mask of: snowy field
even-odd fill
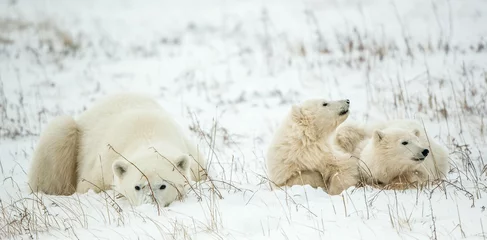
[[[487,239],[487,94],[487,0],[365,0],[239,1],[233,0],[183,1],[89,0],[82,1],[50,0],[1,0],[0,8],[0,239]],[[130,206],[126,200],[116,198],[113,192],[78,194],[71,196],[30,195],[26,182],[33,151],[40,133],[50,119],[61,114],[77,115],[102,96],[123,91],[142,92],[157,99],[204,149],[209,160],[211,181],[195,185],[186,199],[159,210],[154,205]],[[422,119],[429,135],[449,148],[451,167],[447,180],[422,190],[395,191],[352,187],[339,196],[329,196],[324,191],[306,186],[295,186],[285,190],[271,191],[266,177],[265,154],[274,130],[293,104],[312,97],[352,100],[350,120],[369,121],[398,118]]]

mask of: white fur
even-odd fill
[[[71,116],[60,116],[52,120],[45,128],[41,135],[35,151],[33,161],[29,173],[28,183],[32,191],[41,191],[49,194],[70,195],[75,192],[77,180],[76,164],[76,160],[78,149],[79,132],[76,123]]]
[[[337,130],[337,137],[335,142],[341,147],[354,154],[360,158],[360,168],[363,175],[369,183],[374,181],[384,184],[407,183],[423,183],[430,180],[440,179],[445,177],[449,168],[448,154],[446,149],[433,140],[425,131],[422,125],[416,121],[410,120],[393,120],[391,121],[371,124],[367,126],[363,126],[351,124],[347,124]],[[422,153],[425,150],[429,150],[428,154],[423,160],[415,161],[424,157]],[[349,142],[338,139],[346,139],[350,140]],[[403,142],[408,144],[403,146]]]
[[[99,102],[78,117],[77,125],[80,134],[77,159],[77,167],[78,179],[76,191],[82,194],[92,188],[96,192],[112,188],[125,196],[134,205],[156,201],[162,205],[167,205],[173,201],[184,196],[186,182],[192,179],[198,181],[206,178],[206,162],[196,146],[190,142],[176,122],[152,99],[141,95],[133,94],[117,94],[109,97]],[[56,178],[50,181],[55,182]]]
[[[304,185],[308,184],[314,187],[323,187],[330,194],[339,194],[345,189],[356,184],[358,175],[357,165],[356,160],[352,159],[350,155],[334,150],[332,146],[328,143],[328,138],[335,130],[348,116],[349,103],[345,100],[339,101],[327,101],[323,99],[312,99],[304,102],[298,106],[293,106],[291,111],[278,128],[270,145],[266,159],[269,177],[274,187],[278,186],[293,185],[297,184]]]

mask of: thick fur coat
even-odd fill
[[[330,194],[339,194],[345,189],[356,184],[358,177],[357,162],[350,155],[334,149],[332,145],[328,143],[328,138],[334,133],[336,129],[348,116],[349,100],[335,101],[329,101],[322,99],[312,99],[304,102],[298,106],[294,106],[277,130],[271,143],[266,157],[269,178],[272,183],[273,187],[297,185],[310,185],[314,187],[322,187]]]
[[[133,204],[138,204],[157,201],[164,206],[185,195],[185,187],[189,180],[199,181],[206,178],[206,162],[198,148],[187,137],[174,119],[156,102],[150,98],[135,94],[118,94],[107,98],[99,102],[78,117],[76,121],[69,117],[59,117],[50,123],[41,136],[34,157],[29,177],[29,184],[33,191],[41,191],[49,194],[68,195],[75,192],[83,193],[91,189],[97,192],[109,189],[113,189],[124,195]],[[47,170],[46,165],[54,167]]]

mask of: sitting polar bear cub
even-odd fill
[[[448,158],[448,154],[445,148],[441,146],[432,139],[427,137],[426,133],[418,122],[410,120],[394,120],[373,126],[369,128],[352,124],[345,124],[337,129],[335,141],[338,146],[342,147],[345,151],[353,153],[360,158],[359,164],[362,175],[366,183],[370,184],[387,185],[393,188],[407,188],[415,185],[411,183],[423,183],[431,180],[440,179],[445,177],[449,168]]]
[[[344,190],[358,182],[358,172],[357,161],[347,154],[335,150],[328,142],[329,137],[334,133],[337,127],[348,117],[350,100],[332,101],[327,101],[323,99],[312,99],[304,102],[299,106],[293,106],[291,111],[277,130],[270,145],[266,159],[269,177],[273,187],[280,186],[305,185],[309,184],[313,187],[322,187],[330,194],[339,194]]]
[[[134,205],[156,202],[161,205],[166,206],[185,195],[188,180],[200,181],[206,178],[206,162],[194,144],[190,142],[176,122],[153,99],[135,94],[119,94],[107,98],[86,111],[75,121],[70,117],[58,117],[48,125],[41,136],[35,152],[29,176],[29,183],[32,190],[58,195],[69,195],[75,192],[84,193],[91,189],[97,192],[112,188],[122,194]]]

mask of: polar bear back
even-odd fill
[[[102,100],[81,114],[76,120],[81,131],[90,131],[95,129],[100,126],[106,126],[106,124],[114,121],[113,119],[119,118],[119,115],[128,112],[135,110],[145,110],[162,112],[166,115],[168,115],[157,102],[150,98],[142,95],[130,93],[122,94],[113,95]]]
[[[85,112],[78,118],[78,124],[82,137],[80,143],[78,159],[78,169],[80,178],[95,180],[101,170],[106,181],[111,181],[113,174],[111,171],[111,166],[116,159],[120,157],[119,154],[129,159],[132,153],[138,148],[149,148],[153,147],[166,154],[171,154],[178,155],[188,151],[183,131],[167,112],[155,101],[148,97],[136,94],[119,94],[101,101]],[[158,149],[160,145],[164,145],[164,150]],[[111,150],[108,145],[110,145],[115,151]],[[167,151],[175,151],[174,153]]]
[[[185,141],[184,134],[175,121],[168,116],[155,111],[139,110],[132,110],[118,115],[121,120],[114,119],[112,126],[106,129],[106,133],[103,139],[104,143],[109,144],[116,150],[119,149],[119,152],[123,154],[126,152],[132,152],[141,147],[154,148],[162,144],[165,146],[170,146],[171,148],[165,149],[165,153],[171,149],[177,149],[179,155],[188,151]]]
[[[78,127],[82,135],[80,143],[78,162],[84,162],[88,159],[96,158],[96,156],[100,151],[100,143],[107,133],[107,126],[112,126],[118,117],[119,120],[121,114],[135,110],[139,110],[164,111],[155,101],[148,97],[137,94],[121,94],[113,95],[102,100],[80,115],[77,119]]]

